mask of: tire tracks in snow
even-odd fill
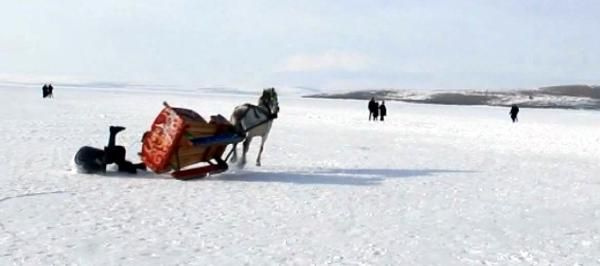
[[[73,194],[73,192],[67,191],[52,191],[48,192],[41,192],[27,193],[19,195],[6,197],[0,199],[0,203],[10,200],[15,199],[29,197],[34,197],[47,195],[56,194],[64,194],[69,193]]]

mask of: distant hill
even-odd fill
[[[600,99],[600,86],[575,85],[569,85],[565,86],[561,86],[543,87],[539,89],[541,91],[546,94],[551,95],[557,95],[579,97],[587,97],[595,99]]]
[[[309,95],[304,97],[317,98],[352,99],[362,99],[366,100],[374,97],[378,100],[393,100],[417,103],[444,104],[453,105],[478,105],[501,106],[508,106],[516,104],[522,107],[545,108],[586,109],[600,110],[600,86],[578,85],[564,85],[560,86],[542,87],[537,89],[529,90],[495,91],[479,91],[475,90],[455,91],[430,91],[408,90],[394,90],[390,89],[376,90],[364,90],[341,93],[327,93]]]

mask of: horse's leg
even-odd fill
[[[261,139],[261,143],[259,152],[257,158],[256,162],[256,166],[261,166],[261,156],[263,151],[264,145],[267,139],[268,135],[264,135]]]
[[[239,164],[242,166],[246,164],[246,155],[249,149],[250,144],[252,139],[251,137],[247,137],[243,144],[243,151],[242,158]]]
[[[232,147],[232,156],[230,160],[230,162],[235,163],[237,160],[237,143],[234,143]]]

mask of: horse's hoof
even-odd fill
[[[256,166],[260,167],[262,165],[260,164],[262,163],[258,162],[257,161]]]

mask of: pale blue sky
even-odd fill
[[[447,89],[470,88],[516,88],[575,83],[600,84],[600,0],[538,0],[374,1],[274,1],[122,0],[86,1],[76,0],[22,0],[2,2],[0,13],[0,80],[63,81],[108,81],[179,85],[188,87],[223,86],[230,87],[301,86],[338,89],[357,88],[428,88]]]

